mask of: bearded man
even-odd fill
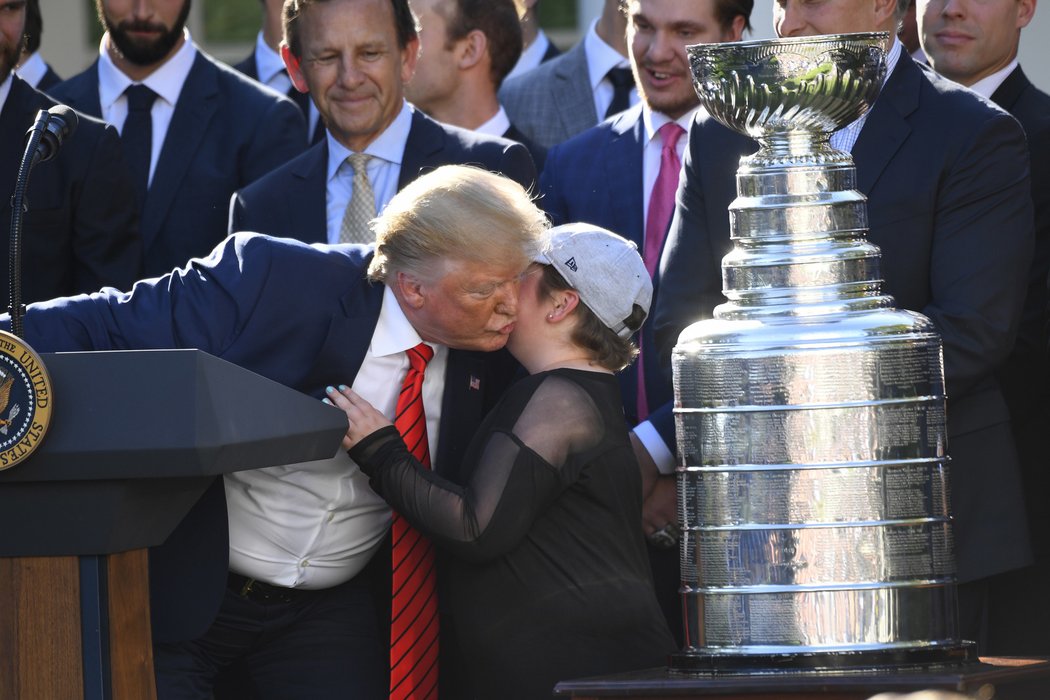
[[[191,6],[190,0],[96,0],[97,15],[106,31],[101,41],[99,58],[91,67],[51,90],[54,97],[80,111],[103,119],[118,128],[137,188],[145,275],[158,275],[207,252],[226,236],[228,204],[231,194],[301,152],[306,144],[305,125],[301,112],[291,100],[264,87],[203,53],[194,43],[185,25]]]

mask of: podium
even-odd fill
[[[196,349],[41,354],[52,381],[54,404],[51,427],[41,446],[24,462],[0,474],[0,698],[84,698],[88,700],[138,700],[155,697],[150,630],[147,548],[162,543],[217,476],[239,470],[329,458],[337,452],[347,421],[340,410]]]

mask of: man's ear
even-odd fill
[[[405,47],[401,52],[401,80],[403,84],[409,83],[414,75],[420,51],[420,42],[418,36],[414,36],[408,41]]]
[[[897,14],[898,0],[874,0],[874,13],[877,27],[891,27],[890,33],[895,35],[897,24]],[[886,46],[888,51],[889,45]]]
[[[1021,29],[1027,26],[1031,21],[1036,10],[1037,0],[1019,0],[1018,5],[1017,29]]]
[[[475,29],[468,33],[466,37],[457,42],[457,62],[459,69],[464,70],[472,68],[480,62],[487,55],[488,44],[486,35],[480,30]]]
[[[286,43],[282,42],[280,46],[280,53],[288,74],[294,86],[299,92],[308,93],[309,89],[301,70],[300,59],[292,54],[291,50]]]
[[[401,271],[397,271],[395,282],[398,294],[411,309],[420,309],[424,305],[426,298],[426,287],[422,280],[409,272]]]

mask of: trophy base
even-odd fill
[[[977,643],[962,640],[958,645],[876,650],[763,654],[717,654],[698,652],[677,652],[670,655],[668,670],[674,673],[697,674],[751,674],[818,671],[854,671],[889,670],[910,667],[935,667],[960,665],[978,661]]]

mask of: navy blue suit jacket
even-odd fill
[[[108,290],[102,294],[65,298],[30,306],[25,319],[25,339],[38,351],[174,348],[198,348],[321,400],[326,385],[351,384],[367,351],[380,311],[384,287],[364,278],[372,250],[363,246],[311,246],[295,241],[250,234],[230,236],[208,256],[158,279],[138,283],[129,294]],[[223,483],[219,478],[164,544],[150,551],[150,579],[153,633],[157,641],[176,641],[200,637],[214,619],[225,589],[228,558],[228,533]],[[475,429],[513,376],[517,366],[506,352],[487,353],[451,350],[448,357],[436,470],[453,478]]]
[[[327,238],[326,208],[327,140],[323,140],[278,169],[234,194],[229,202],[228,232],[255,231],[310,242],[325,242]],[[503,139],[486,136],[440,123],[415,110],[404,152],[398,183],[399,190],[425,172],[450,164],[475,165],[511,178],[527,189],[535,188],[536,170],[528,151],[522,145]]]
[[[642,115],[642,106],[639,104],[553,147],[548,151],[546,164],[540,178],[541,205],[555,225],[580,221],[604,227],[636,243],[640,252],[643,248],[645,220],[643,192],[643,155],[646,139]],[[669,371],[661,368],[659,354],[654,343],[652,319],[643,324],[642,335],[643,343],[654,351],[644,354],[647,402],[650,410],[658,409],[672,399]],[[626,418],[631,426],[637,423],[637,365],[633,364],[619,374]],[[659,275],[655,275],[652,310],[655,306],[660,287]],[[651,419],[657,423],[661,414],[655,414]]]
[[[25,194],[29,209],[23,219],[22,255],[22,299],[27,302],[96,290],[106,284],[125,288],[141,276],[141,248],[135,211],[135,194],[115,128],[81,114],[78,127],[52,160],[40,163],[34,168]],[[7,310],[9,293],[8,257],[12,194],[25,147],[25,134],[34,122],[37,111],[52,108],[56,102],[12,74],[11,90],[0,114],[0,192],[5,193],[0,202],[0,246],[3,262],[0,266],[0,308]]]
[[[306,131],[301,112],[292,101],[265,87],[199,51],[180,94],[141,215],[140,231],[144,250],[144,273],[151,276],[163,274],[196,256],[203,256],[225,237],[230,194],[302,152]],[[101,117],[98,87],[98,62],[51,91],[55,98],[87,114]]]
[[[852,152],[857,168],[857,189],[868,197],[869,238],[882,249],[883,291],[893,295],[898,307],[923,313],[933,321],[943,340],[956,550],[960,580],[969,581],[1025,565],[1030,555],[1020,490],[1017,456],[996,371],[1012,349],[1019,323],[1034,240],[1027,150],[1022,129],[1013,118],[971,92],[918,66],[903,53],[869,114]],[[692,127],[676,209],[661,261],[662,291],[654,318],[657,341],[666,357],[684,327],[710,315],[715,304],[722,303],[720,261],[731,250],[728,206],[735,197],[735,174],[740,157],[758,149],[754,141],[726,129],[701,111]]]

